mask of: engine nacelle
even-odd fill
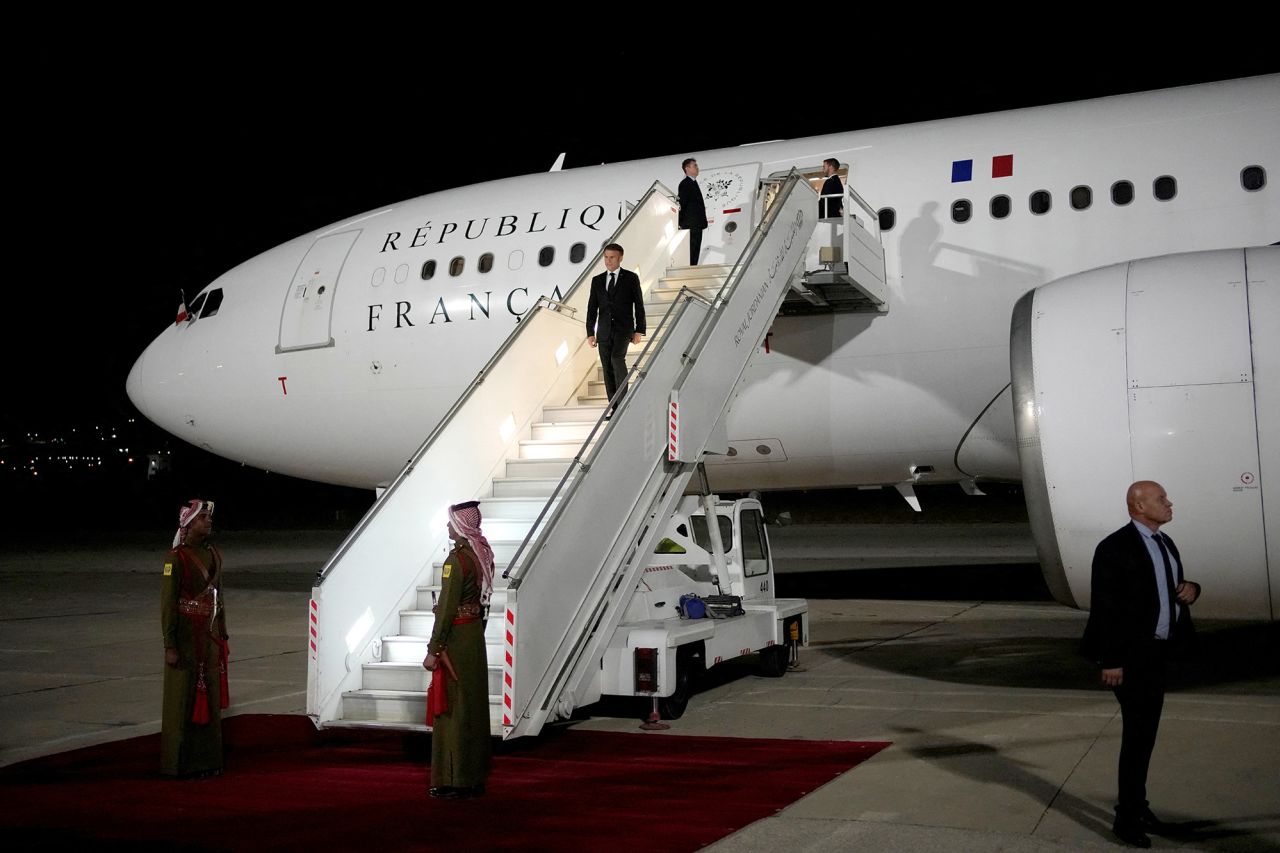
[[[1204,586],[1196,616],[1274,621],[1280,608],[1280,248],[1264,247],[1172,255],[1120,264],[1057,280],[1025,294],[1014,308],[1011,333],[1011,372],[1019,455],[1030,520],[1045,578],[1057,601],[1088,609],[1092,555],[1099,540],[1126,522],[1125,490],[1134,480],[1153,479],[1164,485],[1174,505],[1174,519],[1166,528],[1182,552],[1187,577]],[[1279,484],[1266,501],[1268,474]]]

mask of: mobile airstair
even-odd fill
[[[786,295],[802,284],[804,253],[816,224],[817,196],[795,172],[769,186],[771,202],[734,265],[673,267],[672,258],[685,251],[668,189],[655,182],[611,239],[625,246],[624,264],[642,280],[650,334],[641,352],[629,358],[631,387],[608,420],[597,350],[586,346],[584,325],[590,278],[605,268],[599,254],[558,303],[543,299],[530,311],[318,575],[311,602],[307,711],[317,725],[425,729],[425,692],[430,674],[422,669],[446,545],[446,506],[479,498],[485,533],[494,549],[498,575],[486,627],[492,733],[506,737],[536,734],[545,723],[601,698],[600,661],[669,518],[703,455],[727,450],[725,417],[749,358],[756,352]]]

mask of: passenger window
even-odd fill
[[[493,266],[494,257],[492,253],[485,253],[480,258],[478,264],[478,269],[480,273],[486,273],[490,272]]]
[[[1113,184],[1111,188],[1111,197],[1114,204],[1120,206],[1128,205],[1133,201],[1134,195],[1133,183],[1123,180]]]
[[[882,208],[878,213],[879,226],[882,233],[890,231],[895,227],[896,221],[896,211],[891,208]]]
[[[460,256],[453,258],[450,264],[449,274],[453,277],[459,276],[463,272],[465,264],[464,258]]]
[[[996,219],[1002,219],[1008,217],[1011,211],[1011,201],[1008,195],[999,195],[992,198],[990,204],[990,212],[992,217]]]
[[[1070,195],[1070,203],[1073,210],[1086,210],[1091,206],[1092,200],[1092,192],[1090,187],[1083,185],[1072,188]]]
[[[524,259],[524,254],[522,250],[515,250],[510,253],[508,261],[508,266],[509,270],[514,271],[518,270],[522,267]]]
[[[1032,193],[1029,199],[1029,206],[1032,213],[1036,215],[1042,215],[1048,212],[1051,208],[1052,201],[1051,197],[1051,193],[1045,190],[1040,190]]]
[[[554,259],[555,251],[553,247],[548,246],[540,249],[538,260],[539,265],[543,267],[548,267],[553,263]]]
[[[1265,187],[1266,183],[1266,173],[1263,167],[1254,165],[1247,167],[1241,171],[1241,186],[1247,191],[1253,192],[1258,191]]]
[[[421,272],[421,280],[430,280],[435,275],[437,263],[435,260],[428,260],[422,265]]]
[[[1156,199],[1162,201],[1167,201],[1173,199],[1177,193],[1177,189],[1176,180],[1171,176],[1166,175],[1157,178],[1153,183],[1153,193]]]
[[[570,261],[575,264],[580,263],[585,259],[586,249],[586,243],[574,243],[570,250]]]
[[[749,577],[767,573],[767,550],[762,518],[759,510],[743,510],[740,517],[742,538],[742,558],[744,562],[745,574]]]
[[[691,516],[694,540],[700,548],[710,552],[712,548],[706,521],[705,515]],[[722,545],[728,550],[732,548],[732,521],[728,518],[717,515],[718,523]]]
[[[200,315],[201,319],[213,316],[217,314],[223,299],[223,290],[219,288],[210,292],[204,304]]]
[[[953,222],[962,223],[968,222],[972,215],[972,205],[970,201],[966,199],[961,199],[952,203],[951,208],[951,217]]]
[[[200,293],[188,308],[187,313],[189,317],[193,317],[197,316],[206,299],[207,293]]]

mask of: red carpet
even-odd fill
[[[438,801],[427,798],[427,759],[428,738],[376,732],[316,731],[305,717],[244,715],[225,721],[226,776],[202,781],[173,781],[158,777],[158,736],[137,738],[29,761],[0,770],[0,838],[6,850],[307,850],[429,851],[522,850],[606,850],[610,853],[694,850],[781,809],[889,745],[884,743],[718,738],[560,730],[498,747],[486,797],[468,801]]]

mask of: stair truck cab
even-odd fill
[[[808,644],[809,626],[807,600],[775,597],[774,572],[762,507],[757,499],[722,500],[713,495],[685,495],[668,522],[668,530],[649,560],[634,595],[601,661],[601,693],[605,695],[656,697],[663,718],[680,718],[702,673],[714,666],[746,655],[759,654],[759,671],[765,676],[781,677],[798,658],[799,648]]]

